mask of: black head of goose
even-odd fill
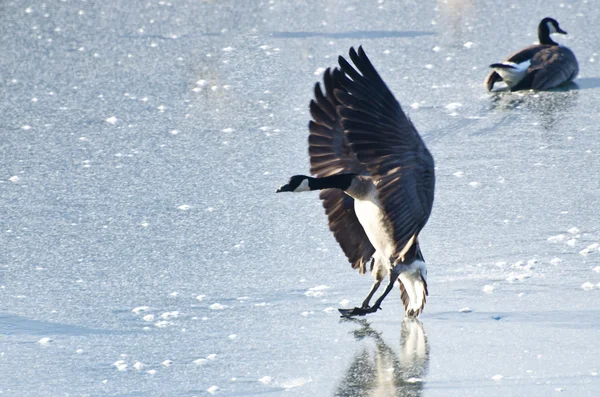
[[[329,220],[329,226],[353,268],[364,273],[368,264],[374,277],[374,283],[362,306],[350,310],[340,309],[343,316],[365,315],[377,310],[398,279],[406,316],[417,317],[423,310],[428,292],[426,267],[419,245],[418,235],[430,216],[434,198],[434,161],[419,134],[371,63],[361,46],[357,51],[352,47],[349,54],[354,66],[340,56],[338,60],[340,69],[327,69],[324,75],[324,89],[317,83],[314,90],[315,98],[310,104],[312,119],[309,124],[309,151],[312,177],[304,175],[293,176],[286,185],[280,187],[276,192],[297,192],[321,190],[320,197]],[[385,291],[371,307],[370,301],[386,275],[389,280]]]
[[[502,62],[490,64],[492,70],[487,76],[484,82],[490,92],[497,81],[504,81],[512,91],[528,89],[543,90],[549,89],[571,81],[577,76],[579,70],[577,59],[571,50],[554,42],[550,35],[555,33],[566,34],[568,33],[561,29],[558,23],[555,19],[547,17],[542,20],[538,27],[538,34],[539,44],[529,46],[512,54]]]

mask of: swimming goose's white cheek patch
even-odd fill
[[[304,179],[300,184],[294,191],[295,192],[301,192],[310,191],[309,182],[308,184],[308,179]]]
[[[549,22],[545,23],[547,24],[548,30],[550,34],[556,33],[557,31],[553,23],[551,22]]]

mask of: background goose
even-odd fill
[[[578,63],[574,54],[569,48],[559,45],[551,39],[550,35],[554,33],[568,34],[561,29],[557,21],[547,17],[542,20],[538,27],[538,36],[540,44],[529,46],[512,54],[503,62],[491,64],[490,67],[494,69],[487,76],[484,82],[490,92],[497,81],[504,81],[512,91],[527,89],[544,90],[572,81],[578,74]]]
[[[351,310],[339,310],[344,316],[362,315],[376,311],[399,278],[401,295],[406,314],[411,317],[422,313],[427,293],[426,266],[419,247],[418,235],[429,218],[434,198],[434,161],[419,134],[369,60],[361,46],[357,53],[352,47],[349,54],[358,71],[341,56],[338,61],[341,69],[327,70],[324,75],[325,94],[317,82],[314,90],[315,98],[310,104],[312,119],[309,124],[309,150],[312,174],[317,178],[301,175],[294,176],[277,192],[297,192],[318,190],[329,219],[329,226],[353,267],[363,273],[368,262],[375,280],[372,288],[362,305]],[[386,275],[390,279],[386,289],[372,307],[370,301]]]

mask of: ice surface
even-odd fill
[[[0,277],[0,394],[20,396],[91,395],[200,396],[216,385],[215,395],[357,396],[374,395],[437,397],[520,395],[538,397],[555,394],[595,397],[600,387],[597,362],[599,318],[600,231],[597,220],[600,143],[597,132],[600,105],[596,27],[600,12],[593,2],[520,2],[504,7],[477,1],[316,3],[165,0],[149,2],[110,0],[102,2],[3,2],[0,24],[5,40],[0,64],[3,154]],[[355,320],[340,319],[336,308],[360,305],[371,287],[372,277],[353,271],[328,227],[318,193],[275,195],[273,191],[291,175],[310,172],[307,144],[308,104],[318,78],[352,45],[362,45],[432,152],[436,162],[436,196],[432,215],[419,238],[428,266],[429,295],[420,333],[405,325],[397,286],[376,314]],[[575,50],[582,68],[575,85],[544,93],[487,92],[482,83],[489,64],[536,40],[537,18],[547,15],[557,18],[570,35],[555,38]],[[54,341],[42,347],[42,337]],[[269,385],[257,381],[271,376]]]

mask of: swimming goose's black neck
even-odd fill
[[[350,187],[353,179],[355,178],[356,174],[339,174],[326,177],[316,178],[309,178],[309,184],[310,190],[318,190],[332,188],[336,188],[346,190]]]
[[[558,45],[550,36],[548,29],[545,27],[540,26],[538,29],[538,36],[540,44],[545,45]]]
[[[542,20],[538,27],[538,37],[540,44],[545,45],[558,45],[550,36],[550,32],[548,24],[548,19],[543,19],[545,20]]]

